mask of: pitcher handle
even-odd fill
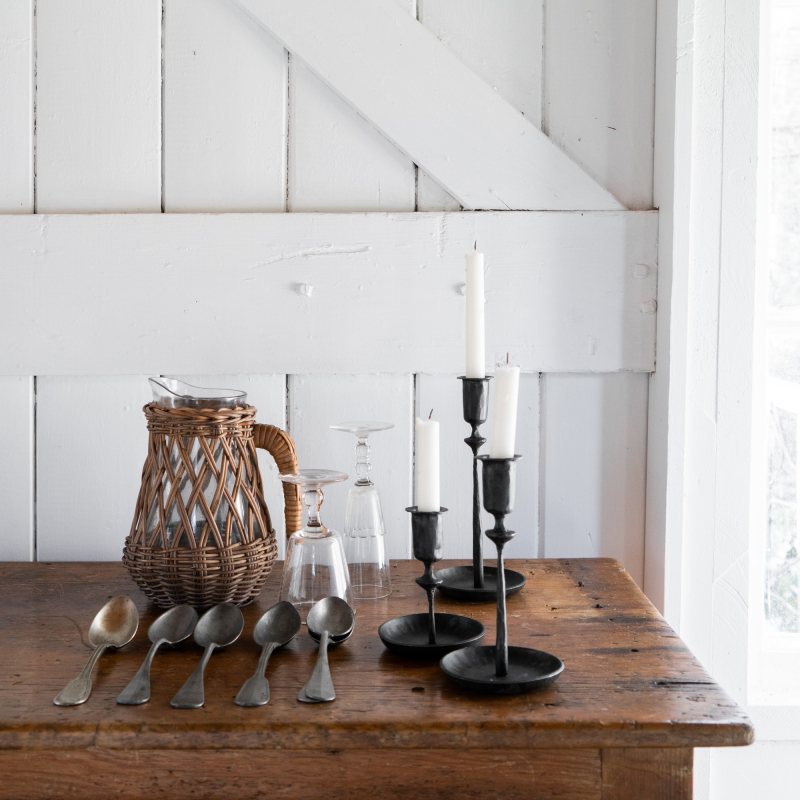
[[[294,443],[287,433],[273,425],[255,424],[253,430],[254,443],[256,447],[267,450],[272,456],[281,474],[292,474],[298,471],[298,463]],[[302,528],[302,506],[299,486],[283,482],[285,524],[287,537]]]

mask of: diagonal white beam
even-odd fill
[[[520,210],[619,210],[623,206],[480,78],[454,56],[448,48],[392,0],[232,0],[239,7],[309,67],[356,110],[469,209]]]

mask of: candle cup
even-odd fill
[[[437,575],[443,580],[439,592],[453,599],[480,602],[494,602],[497,596],[498,574],[496,567],[484,567],[482,545],[480,486],[478,478],[478,451],[486,441],[479,433],[479,427],[488,419],[489,377],[483,378],[471,378],[460,376],[462,383],[463,417],[472,428],[471,435],[463,440],[471,448],[473,456],[473,496],[472,511],[473,561],[472,566],[453,567],[440,571]],[[521,573],[507,569],[504,578],[506,596],[510,596],[523,589],[526,579]]]
[[[412,544],[415,558],[423,563],[426,571],[414,581],[426,591],[428,602],[428,614],[413,614],[391,620],[379,626],[379,635],[387,649],[398,655],[422,659],[438,659],[456,649],[480,644],[485,634],[485,626],[476,620],[458,615],[435,613],[434,594],[442,580],[432,572],[432,565],[442,559],[443,538],[442,533],[442,514],[448,510],[441,507],[439,511],[421,511],[415,506],[406,509],[412,516]]]
[[[515,532],[505,528],[505,517],[513,510],[515,494],[516,462],[521,456],[517,455],[510,458],[493,459],[487,456],[479,456],[482,462],[483,506],[495,518],[495,526],[485,533],[495,544],[497,549],[498,586],[497,597],[497,636],[495,646],[474,648],[451,653],[442,659],[441,666],[446,675],[460,686],[484,693],[503,694],[517,694],[546,686],[553,682],[564,669],[563,662],[555,656],[534,649],[508,646],[508,634],[503,553],[504,546],[515,537]]]

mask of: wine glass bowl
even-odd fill
[[[378,491],[371,479],[370,445],[368,439],[370,434],[394,428],[394,423],[374,421],[352,421],[330,425],[333,430],[351,433],[356,436],[356,480],[349,493],[345,520],[344,543],[354,597],[358,599],[379,599],[391,594],[391,579],[385,540],[385,528]]]
[[[302,529],[293,533],[289,538],[281,585],[280,599],[294,604],[304,622],[311,607],[318,601],[326,597],[338,596],[351,605],[353,597],[345,553],[341,536],[338,532],[323,525],[318,514],[324,498],[321,487],[347,480],[348,474],[331,470],[313,469],[302,469],[293,474],[283,474],[279,476],[282,481],[300,486],[306,508],[306,523]]]

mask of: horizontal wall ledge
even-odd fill
[[[486,256],[486,312],[487,362],[498,363],[507,354],[526,371],[565,372],[651,371],[654,367],[658,212],[550,212],[287,214],[145,214],[0,216],[1,290],[0,375],[170,373],[455,372],[464,365],[464,254],[476,244]]]

